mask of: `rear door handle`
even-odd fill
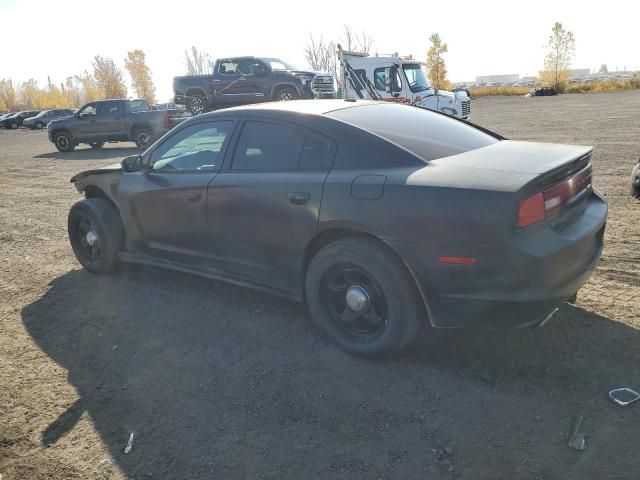
[[[289,201],[294,205],[302,205],[306,204],[309,200],[310,198],[310,194],[306,192],[289,192],[288,197]]]
[[[222,81],[219,79],[213,79],[212,82],[214,83],[218,83]]]

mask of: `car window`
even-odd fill
[[[97,111],[96,104],[90,104],[86,106],[81,110],[80,109],[79,116],[82,117],[86,117],[95,116]]]
[[[326,115],[333,117],[374,133],[383,138],[399,145],[426,161],[447,157],[490,145],[499,141],[494,137],[459,120],[419,107],[398,105],[386,103],[378,103],[351,108],[347,108],[330,112]]]
[[[129,102],[130,107],[130,111],[133,112],[150,111],[151,109],[147,101],[143,100],[133,100]]]
[[[330,155],[332,150],[332,146],[330,142],[321,136],[310,132],[306,134],[306,135],[302,150],[298,164],[298,168],[304,170],[321,169],[330,167],[332,159]]]
[[[151,158],[152,170],[157,171],[168,172],[191,171],[212,171],[218,169],[222,161],[221,152],[233,126],[234,121],[219,121],[192,125],[184,128],[161,144],[153,153]]]
[[[120,102],[103,102],[100,106],[100,114],[108,116],[114,116],[120,113],[121,109],[121,105]]]
[[[233,170],[286,170],[297,169],[300,156],[305,138],[305,132],[300,129],[278,124],[255,121],[248,121],[244,126],[235,151],[232,166]]]
[[[385,68],[377,68],[374,72],[374,81],[376,89],[382,91],[386,92],[386,79]]]
[[[219,68],[219,73],[229,75],[239,75],[240,73],[239,67],[238,64],[230,60],[228,61],[224,61],[220,63]]]

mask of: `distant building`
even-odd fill
[[[516,82],[520,80],[519,74],[504,74],[500,75],[496,75],[476,76],[476,82],[481,82],[485,83],[494,82]]]
[[[592,73],[591,72],[589,68],[582,68],[578,69],[570,69],[569,72],[569,76],[572,77],[583,77],[588,76]]]

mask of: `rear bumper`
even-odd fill
[[[560,232],[546,226],[537,230],[515,234],[513,244],[509,246],[496,246],[498,259],[493,265],[487,265],[482,257],[478,257],[476,265],[461,265],[439,264],[436,257],[443,252],[430,252],[427,244],[406,242],[388,242],[402,257],[412,273],[424,298],[432,325],[436,327],[490,329],[518,328],[540,324],[558,307],[575,294],[587,281],[597,265],[603,249],[603,240],[607,211],[607,203],[599,194],[594,193],[585,210],[577,220]]]

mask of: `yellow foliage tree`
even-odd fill
[[[548,83],[558,91],[562,91],[569,75],[569,68],[575,52],[575,40],[572,32],[564,29],[562,23],[556,22],[552,29],[552,33],[548,39],[547,54],[544,64],[545,68],[545,76],[549,79]]]
[[[2,79],[0,82],[0,98],[8,110],[13,111],[17,110],[17,97],[15,88],[13,83],[11,79]]]
[[[94,59],[93,64],[95,81],[107,98],[123,98],[127,96],[127,89],[123,79],[122,71],[115,65],[114,61],[110,58],[97,55]]]
[[[434,33],[429,38],[431,45],[427,54],[427,68],[429,81],[434,89],[445,89],[449,88],[450,84],[446,77],[447,77],[447,73],[444,56],[448,51],[448,45],[442,41],[438,33]]]
[[[125,67],[128,71],[130,75],[133,88],[139,98],[144,98],[151,104],[156,103],[155,94],[155,88],[151,76],[151,72],[149,68],[146,64],[146,60],[144,52],[139,49],[127,52],[127,58],[125,58]]]

